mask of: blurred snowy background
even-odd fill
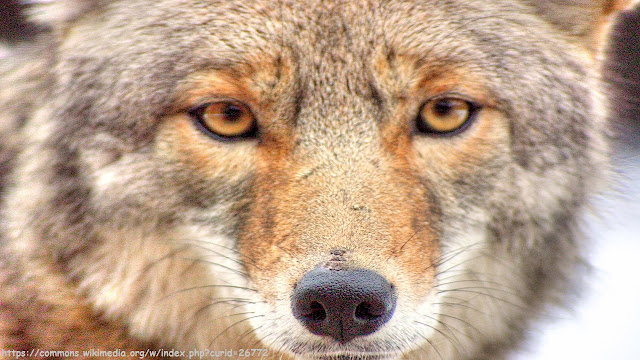
[[[617,193],[603,198],[597,206],[601,211],[601,217],[590,222],[591,235],[594,241],[592,260],[594,272],[582,302],[577,306],[574,313],[557,315],[558,319],[539,329],[530,345],[530,351],[519,354],[515,360],[640,360],[640,49],[640,6],[635,11],[624,14],[616,28],[614,40],[611,46],[611,57],[607,70],[607,76],[615,87],[615,94],[618,100],[613,107],[616,131],[618,138],[614,148],[615,154],[614,164],[620,175],[619,181],[612,186]]]
[[[640,143],[635,146],[626,145],[618,149],[617,162],[623,179],[618,187],[620,194],[603,200],[599,205],[605,211],[601,219],[594,219],[591,225],[594,243],[591,261],[594,269],[588,288],[581,303],[575,308],[575,312],[556,314],[556,319],[538,329],[534,339],[530,345],[530,351],[526,351],[516,356],[516,360],[636,360],[640,359],[640,257],[640,175]]]

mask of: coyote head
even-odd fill
[[[124,324],[133,337],[181,349],[266,348],[272,356],[306,359],[466,359],[498,356],[521,340],[530,320],[575,284],[581,263],[582,239],[577,233],[580,217],[606,169],[605,123],[598,82],[598,61],[608,20],[624,1],[351,1],[291,2],[284,1],[60,0],[35,5],[33,17],[50,29],[41,36],[44,90],[20,108],[26,117],[12,185],[6,195],[7,232],[14,251],[33,259],[49,258],[104,320]]]

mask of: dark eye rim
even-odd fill
[[[446,94],[433,97],[428,99],[422,103],[413,122],[413,133],[420,136],[439,137],[453,137],[467,130],[475,120],[479,112],[483,109],[483,105],[464,96],[453,94]],[[446,99],[453,100],[464,101],[469,107],[469,115],[462,125],[451,131],[439,131],[432,128],[428,127],[425,121],[421,121],[421,114],[423,109],[431,102],[435,101],[448,100]]]
[[[188,109],[186,113],[190,116],[197,128],[208,136],[213,138],[221,142],[234,142],[252,140],[257,138],[259,134],[257,122],[255,115],[251,108],[243,102],[231,99],[219,99],[221,100],[208,101],[200,103]],[[241,134],[233,136],[228,136],[216,133],[207,126],[203,116],[206,109],[210,106],[221,102],[225,102],[241,106],[250,112],[254,119],[253,123],[251,128]]]

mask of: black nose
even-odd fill
[[[331,270],[323,268],[316,268],[303,276],[294,289],[292,299],[292,305],[293,315],[313,333],[317,335],[329,336],[342,343],[349,341],[356,337],[373,333],[391,318],[395,308],[396,300],[393,286],[381,276],[373,271],[360,269],[352,270]]]

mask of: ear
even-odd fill
[[[27,11],[30,20],[36,23],[58,30],[62,30],[71,22],[87,12],[92,10],[105,1],[103,0],[22,0],[28,6]]]
[[[566,33],[592,50],[596,50],[600,49],[607,38],[610,26],[618,12],[632,7],[636,4],[640,3],[640,0],[522,0],[528,5],[534,9],[535,13],[553,25],[557,29]]]

